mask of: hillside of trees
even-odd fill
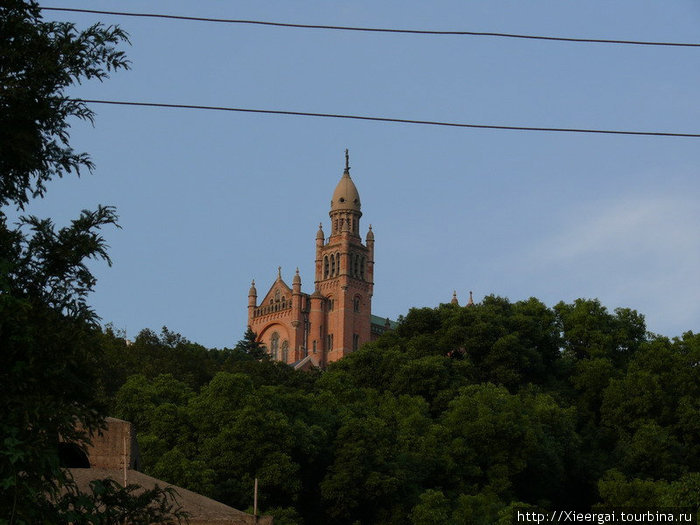
[[[700,507],[700,335],[689,332],[674,340],[647,333],[643,316],[627,308],[610,312],[595,299],[548,307],[536,299],[514,302],[492,295],[470,308],[450,304],[410,310],[397,328],[323,371],[301,372],[263,358],[249,330],[234,349],[207,349],[165,329],[159,334],[144,329],[130,346],[109,328],[103,334],[101,397],[112,415],[136,424],[144,472],[242,509],[251,507],[253,479],[259,478],[261,510],[275,515],[277,524],[473,524],[510,523],[512,508],[587,509],[601,504],[622,507]]]

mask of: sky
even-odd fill
[[[485,130],[271,115],[94,105],[95,126],[75,121],[70,135],[74,149],[89,152],[96,165],[94,174],[53,181],[45,199],[32,205],[29,212],[66,224],[82,210],[102,204],[117,206],[121,228],[104,231],[114,265],[92,264],[98,283],[91,301],[100,317],[132,338],[144,327],[158,331],[163,326],[207,347],[232,347],[246,329],[248,290],[253,277],[263,297],[281,268],[287,284],[298,266],[305,292],[313,292],[315,235],[320,221],[328,232],[330,198],[343,170],[345,147],[350,150],[351,174],[362,197],[362,237],[371,223],[376,237],[373,314],[395,318],[413,308],[448,303],[455,289],[462,304],[473,290],[475,302],[492,293],[515,301],[536,297],[548,305],[596,297],[610,310],[627,306],[645,315],[648,330],[671,337],[700,329],[700,139]],[[74,21],[81,28],[98,21],[119,25],[130,34],[131,71],[120,71],[103,83],[88,82],[68,92],[82,98],[348,114],[481,124],[698,133],[700,129],[700,48],[588,44],[482,37],[360,33],[51,12],[45,11],[45,19]],[[511,33],[587,38],[700,43],[700,3],[695,0],[657,1],[384,1],[106,1],[52,0],[48,6],[312,24]]]

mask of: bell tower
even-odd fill
[[[311,328],[310,341],[323,355],[323,365],[337,360],[370,341],[371,301],[373,291],[374,235],[370,227],[364,245],[360,236],[361,203],[359,193],[350,175],[349,153],[345,150],[345,168],[332,196],[330,211],[330,236],[326,240],[321,224],[316,236],[315,292],[311,297]]]

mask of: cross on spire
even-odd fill
[[[349,163],[349,151],[346,147],[345,152],[345,171],[348,172],[349,172],[350,168]]]

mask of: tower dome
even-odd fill
[[[361,205],[359,193],[349,174],[350,167],[348,150],[346,150],[346,164],[344,172],[334,191],[331,202],[331,212],[342,211],[351,211],[360,212]]]

